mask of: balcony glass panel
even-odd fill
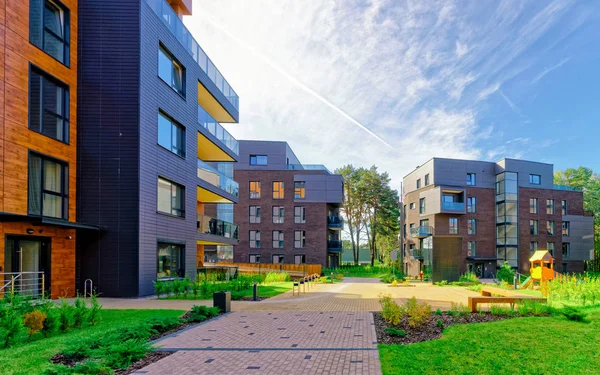
[[[228,192],[238,198],[239,184],[235,181],[208,164],[198,158],[197,163],[197,176],[201,179]]]
[[[237,140],[226,130],[211,116],[202,108],[202,106],[198,105],[198,123],[205,128],[221,142],[230,150],[236,155],[239,155],[239,144]]]
[[[328,172],[331,173],[324,165],[316,164],[287,164],[286,167],[287,170],[323,170]]]
[[[442,204],[442,209],[447,210],[457,211],[461,211],[465,209],[465,203],[463,202],[449,202],[443,201]]]
[[[342,249],[343,245],[341,240],[328,240],[328,249]]]
[[[206,215],[198,214],[197,222],[198,232],[201,233],[209,234],[232,239],[238,239],[238,225],[222,220],[212,217]]]

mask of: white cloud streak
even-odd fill
[[[569,57],[564,59],[558,63],[544,70],[535,77],[531,82],[533,84],[537,83],[539,81],[548,74],[553,71],[561,67],[571,59],[571,57]]]

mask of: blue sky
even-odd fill
[[[596,1],[383,1],[340,1],[224,0],[218,1],[194,0],[194,15],[184,20],[196,38],[240,96],[240,123],[225,126],[238,139],[287,140],[303,163],[324,163],[331,169],[349,163],[365,166],[375,165],[390,173],[395,187],[399,187],[402,176],[432,156],[497,160],[503,157],[520,158],[554,163],[556,169],[585,165],[600,172],[600,94],[600,4]]]

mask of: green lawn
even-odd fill
[[[334,275],[338,274],[342,274],[346,277],[369,278],[380,278],[395,271],[392,268],[383,266],[372,266],[374,267],[368,266],[342,266],[338,268],[332,269],[327,268],[323,269],[323,274],[326,276],[330,276],[332,272]],[[401,275],[401,272],[396,270],[395,274],[399,276]]]
[[[78,329],[74,329],[70,332],[65,334],[56,333],[52,336],[46,339],[39,333],[35,335],[30,343],[20,343],[6,349],[0,349],[0,375],[26,375],[41,374],[48,364],[51,357],[70,343],[77,339],[97,336],[101,336],[109,330],[132,325],[146,319],[154,317],[161,317],[180,316],[186,311],[170,310],[101,310],[102,321],[95,326]]]
[[[291,290],[294,282],[289,282],[276,282],[265,284],[259,284],[258,289],[258,293],[259,297],[269,298]],[[177,300],[201,300],[212,299],[212,295],[208,298],[198,295],[196,298],[191,292],[185,296],[182,295],[178,296],[172,295],[168,297],[163,297],[160,299]],[[244,297],[249,297],[253,296],[253,289],[252,288],[239,291],[231,291],[232,300],[241,299]]]
[[[536,317],[511,319],[499,322],[453,326],[445,330],[442,339],[409,345],[379,345],[379,349],[383,374],[488,374],[493,375],[508,374],[597,374],[600,367],[600,357],[597,352],[600,341],[600,307],[587,308],[591,323],[581,323],[569,321],[563,317]]]

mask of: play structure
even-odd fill
[[[533,289],[537,285],[544,281],[552,280],[560,274],[554,270],[554,259],[550,253],[546,250],[537,250],[530,259],[530,277],[528,278],[521,284],[520,289]]]

